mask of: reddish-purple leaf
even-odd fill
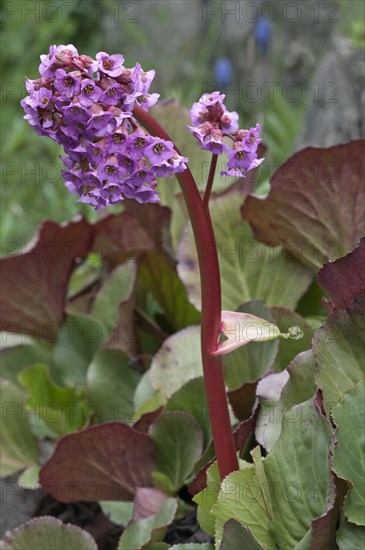
[[[154,465],[154,444],[149,436],[138,431],[123,423],[115,422],[100,425],[66,436],[59,441],[52,457],[42,468],[40,474],[40,482],[45,491],[50,494],[57,500],[63,502],[112,500],[133,500],[137,488],[142,486],[147,487],[153,485],[151,476]]]
[[[163,410],[162,406],[155,410],[142,415],[135,423],[133,426],[134,428],[135,429],[141,432],[146,433],[148,432],[151,426],[155,420],[159,417]]]
[[[363,139],[328,148],[307,148],[295,154],[276,171],[271,180],[271,191],[265,200],[252,196],[248,197],[242,208],[242,216],[251,223],[256,237],[261,242],[272,244],[281,244],[293,255],[316,271],[330,258],[335,259],[351,251],[363,235],[364,201],[364,187],[363,182],[365,151]]]
[[[92,241],[93,229],[86,220],[81,219],[62,225],[49,221],[44,222],[35,241],[24,254],[6,257],[1,260],[1,276],[0,283],[2,291],[1,296],[1,330],[19,333],[26,333],[45,340],[54,341],[63,322],[65,301],[68,283],[72,272],[88,253]]]
[[[338,505],[331,502],[324,514],[312,522],[312,530],[313,528],[311,545],[309,550],[335,550],[338,548],[336,542],[336,528],[338,517]]]
[[[240,452],[244,447],[251,433],[254,431],[259,411],[258,407],[256,407],[250,417],[246,420],[240,423],[233,434],[236,450]],[[188,487],[188,491],[191,496],[193,496],[204,489],[207,485],[207,471],[209,467],[216,460],[216,456],[215,456],[205,464],[199,471],[195,478]]]
[[[203,490],[207,487],[207,470],[213,463],[216,459],[215,455],[214,457],[201,467],[198,473],[195,478],[188,487],[188,491],[191,496],[195,496],[195,495]]]
[[[321,516],[315,519],[312,523],[312,535],[311,544],[309,550],[315,550],[319,549],[324,550],[336,550],[338,547],[336,543],[336,529],[338,518],[340,501],[343,499],[342,490],[337,488],[333,479],[332,486],[328,488],[329,492],[326,508]],[[319,389],[315,396],[314,403],[315,409],[322,418],[326,419],[328,426],[332,431],[332,425],[326,416],[324,410],[322,393]]]
[[[166,248],[169,239],[168,235],[172,212],[171,212],[170,208],[157,203],[153,204],[140,204],[134,200],[126,200],[125,203],[126,210],[136,218],[141,226],[148,235],[150,239],[154,242],[156,249]]]
[[[160,509],[162,504],[169,498],[167,494],[163,492],[158,489],[149,487],[142,487],[137,489],[134,501],[134,507],[133,512],[132,523],[137,521],[157,514]]]
[[[318,283],[328,294],[334,307],[345,309],[350,306],[353,299],[365,293],[365,237],[363,237],[360,242],[359,246],[345,256],[333,262],[329,262],[324,265],[318,273],[317,278]]]
[[[124,212],[119,214],[106,217],[94,225],[95,237],[92,248],[96,253],[100,255],[108,261],[111,267],[135,257],[144,252],[154,249],[154,244],[149,235],[134,216],[128,212]]]
[[[237,452],[238,451],[242,451],[251,433],[254,431],[258,415],[259,410],[256,406],[250,418],[240,423],[234,433],[234,439]]]

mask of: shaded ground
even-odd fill
[[[66,523],[71,523],[84,529],[90,533],[96,540],[99,550],[116,550],[119,539],[123,531],[123,527],[115,524],[104,514],[98,503],[83,502],[73,503],[61,503],[56,501],[49,496],[45,496],[39,503],[34,515],[39,516],[49,515],[56,517]],[[169,526],[164,541],[172,545],[179,543],[196,543],[211,542],[212,539],[198,526],[195,510]]]

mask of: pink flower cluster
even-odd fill
[[[52,45],[47,55],[41,55],[40,78],[32,81],[27,79],[26,85],[29,95],[21,101],[25,117],[38,134],[48,136],[63,146],[66,156],[61,157],[67,169],[62,173],[66,180],[66,186],[72,193],[80,196],[80,201],[94,206],[98,209],[118,203],[126,197],[142,203],[159,201],[156,177],[172,176],[185,170],[187,159],[179,155],[171,142],[150,136],[138,124],[133,115],[133,107],[137,105],[147,110],[158,101],[159,95],[148,93],[155,74],[153,70],[145,72],[139,64],[132,68],[125,68],[123,56],[118,54],[110,55],[104,52],[97,53],[95,60],[86,55],[80,55],[73,45]]]
[[[237,177],[245,177],[248,171],[258,167],[264,160],[264,158],[258,159],[257,154],[258,147],[262,140],[259,135],[261,129],[259,124],[248,130],[239,129],[238,122],[239,115],[235,112],[228,112],[224,102],[225,95],[216,91],[209,94],[204,94],[198,102],[194,103],[190,112],[191,118],[193,125],[188,127],[192,134],[200,141],[202,149],[206,150],[218,155],[224,153],[228,154],[227,170],[220,171],[222,175],[227,175]],[[223,140],[228,137],[231,143],[231,147]]]

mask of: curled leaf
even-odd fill
[[[282,336],[277,326],[262,318],[246,313],[230,311],[222,311],[222,332],[227,339],[219,343],[217,349],[212,355],[223,355],[251,342],[257,342],[273,340]]]

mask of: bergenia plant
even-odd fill
[[[224,103],[225,96],[217,91],[205,94],[192,106],[190,131],[197,139],[201,148],[212,153],[211,167],[203,198],[188,167],[188,158],[182,156],[167,133],[147,111],[157,102],[159,95],[149,93],[155,71],[145,72],[139,64],[131,68],[124,67],[124,56],[116,54],[98,53],[95,60],[80,54],[73,45],[50,46],[49,55],[41,55],[40,79],[27,81],[28,96],[20,102],[26,113],[25,117],[38,133],[51,138],[62,145],[67,156],[61,157],[66,169],[63,173],[68,190],[79,197],[80,202],[88,203],[98,209],[117,204],[127,198],[142,203],[158,202],[158,178],[176,175],[182,190],[192,225],[199,259],[202,297],[201,339],[202,357],[207,398],[211,408],[210,415],[215,450],[222,478],[238,468],[238,464],[230,422],[222,368],[219,354],[249,342],[250,338],[239,338],[233,329],[234,342],[231,346],[219,341],[224,331],[224,320],[221,309],[221,289],[219,267],[212,224],[209,212],[209,200],[213,184],[218,155],[228,155],[227,169],[222,174],[244,178],[250,170],[258,167],[265,159],[258,157],[258,147],[261,142],[259,124],[249,129],[239,129],[238,113],[228,111]],[[256,340],[279,337],[280,331],[266,321],[247,314],[236,314],[235,323],[241,324],[238,334],[244,334],[244,323],[256,324],[262,336],[256,334]],[[209,243],[213,252],[204,258],[203,250]],[[223,411],[219,416],[215,413],[217,406]]]
[[[39,135],[49,137],[62,146],[63,177],[67,188],[81,202],[98,211],[93,223],[80,216],[68,223],[43,222],[36,239],[23,251],[0,258],[2,333],[0,394],[3,402],[1,476],[21,472],[16,488],[40,487],[61,505],[86,501],[99,514],[108,515],[119,530],[110,547],[126,550],[211,549],[304,550],[361,548],[364,540],[363,459],[365,289],[363,271],[365,261],[363,164],[365,143],[361,140],[326,148],[306,148],[285,161],[270,178],[270,192],[264,196],[254,181],[264,158],[260,124],[241,129],[238,114],[228,110],[222,92],[204,93],[188,111],[175,101],[158,102],[159,95],[150,91],[155,71],[144,71],[139,64],[127,69],[122,54],[80,55],[74,45],[60,45],[41,56],[40,79],[25,81],[29,95],[21,101],[25,118]],[[48,504],[28,515],[33,519],[5,534],[0,549],[77,548],[96,550],[94,538],[84,530],[49,516]],[[104,549],[106,534],[90,527]],[[207,181],[196,179],[207,161]],[[12,484],[5,493],[16,493]]]

